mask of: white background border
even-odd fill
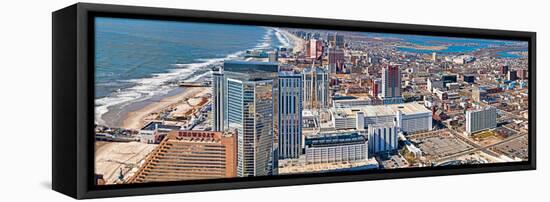
[[[226,202],[263,201],[291,202],[298,201],[316,202],[321,201],[335,202],[352,201],[488,201],[526,201],[530,199],[548,199],[549,175],[547,159],[550,147],[544,147],[548,140],[545,127],[550,109],[544,101],[550,99],[550,81],[550,69],[547,61],[550,33],[548,23],[550,7],[545,1],[512,1],[508,0],[492,1],[470,0],[450,1],[426,0],[378,0],[370,1],[336,0],[321,1],[289,0],[258,0],[254,1],[236,0],[215,1],[211,0],[190,1],[182,0],[161,1],[141,0],[104,1],[92,0],[86,2],[222,11],[359,20],[512,30],[537,32],[538,100],[537,171],[530,171],[389,180],[253,189],[115,198],[120,201],[222,201]],[[51,190],[51,12],[77,2],[66,0],[45,1],[7,0],[1,2],[0,21],[0,48],[1,52],[0,67],[0,118],[2,123],[0,149],[0,201],[66,201],[71,199]]]

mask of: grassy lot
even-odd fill
[[[476,133],[472,135],[472,138],[475,140],[482,140],[486,138],[492,137],[496,135],[496,133],[492,131],[482,131],[477,133]]]

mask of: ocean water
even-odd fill
[[[428,54],[433,52],[446,54],[449,53],[467,53],[475,51],[484,48],[494,47],[506,45],[519,45],[526,48],[522,51],[527,51],[528,42],[501,40],[479,39],[470,38],[448,37],[427,36],[415,35],[394,34],[372,33],[365,33],[367,36],[385,38],[393,38],[402,40],[409,43],[424,46],[431,46],[444,45],[448,48],[441,50],[426,50],[411,48],[399,47],[398,50],[407,52],[418,53],[426,53]],[[498,53],[500,57],[512,58],[516,58],[520,56],[510,54],[506,54],[505,55],[506,51]]]
[[[506,51],[502,51],[500,52],[496,52],[498,53],[500,57],[507,58],[512,58],[510,59],[519,58],[525,57],[517,54],[514,54],[510,52]]]
[[[291,46],[291,41],[276,29],[267,27],[183,22],[131,19],[105,18],[95,18],[95,89],[96,123],[110,125],[104,122],[102,116],[112,110],[119,110],[130,104],[165,95],[177,88],[174,83],[178,81],[193,81],[208,75],[211,65],[221,64],[224,60],[241,58],[246,50],[271,48]]]

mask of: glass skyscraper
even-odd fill
[[[274,115],[274,103],[277,74],[278,70],[278,64],[269,62],[231,61],[225,61],[223,71],[224,83],[223,88],[224,101],[222,109],[214,108],[216,110],[223,110],[223,120],[225,129],[237,131],[237,175],[241,177],[252,176],[261,176],[271,174],[272,167],[269,162],[272,158],[274,135],[273,131]],[[219,93],[214,96],[220,96]]]

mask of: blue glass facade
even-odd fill
[[[272,161],[274,134],[273,126],[274,122],[274,101],[276,89],[275,80],[277,76],[278,67],[277,63],[261,62],[235,61],[228,61],[224,63],[223,75],[224,81],[223,90],[224,92],[223,114],[224,129],[237,130],[237,173],[239,177],[254,176],[270,175],[272,168]]]

